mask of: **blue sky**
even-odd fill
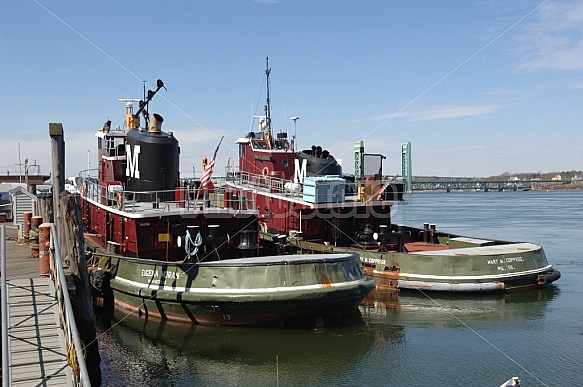
[[[261,114],[266,92],[261,90],[267,54],[270,59],[273,127],[293,132],[292,116],[299,116],[297,131],[299,148],[321,145],[343,161],[345,172],[353,172],[353,141],[364,139],[366,152],[386,154],[385,171],[389,176],[400,172],[400,143],[411,141],[414,175],[488,176],[508,172],[583,170],[583,1],[434,1],[254,0],[208,1],[106,1],[96,2],[24,0],[0,2],[0,53],[2,133],[0,172],[18,173],[18,142],[22,159],[36,160],[44,174],[51,171],[48,122],[62,122],[65,130],[67,175],[97,164],[94,133],[110,118],[114,127],[123,123],[124,106],[117,98],[141,98],[144,79],[153,87],[160,77],[169,89],[156,96],[149,110],[164,116],[163,130],[172,131],[181,142],[181,172],[185,178],[201,172],[200,158],[210,157],[221,135],[225,135],[214,172],[222,174],[228,158],[237,156],[234,141],[250,130],[253,115]]]

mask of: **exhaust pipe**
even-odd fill
[[[151,120],[150,121],[148,131],[150,133],[161,133],[161,128],[163,121],[163,117],[156,113],[154,113]]]

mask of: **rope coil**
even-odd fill
[[[188,229],[186,232],[185,250],[187,254],[189,257],[193,256],[197,254],[198,250],[202,243],[202,237],[199,229],[199,231],[193,241],[193,239]]]
[[[79,365],[74,344],[75,343],[71,343],[67,349],[66,354],[67,359],[68,363],[76,376],[79,377],[80,373]],[[83,354],[83,358],[86,359],[86,348],[85,344],[82,340],[81,343]]]

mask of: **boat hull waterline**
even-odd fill
[[[110,296],[116,308],[122,311],[154,318],[180,322],[207,325],[281,325],[314,322],[318,319],[338,318],[356,311],[358,306],[374,287],[374,280],[363,274],[357,254],[335,254],[246,258],[190,264],[170,263],[111,256],[101,256],[90,270],[94,279],[96,272],[107,272],[111,276],[101,295],[106,299]]]

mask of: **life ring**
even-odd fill
[[[123,198],[121,194],[121,193],[118,192],[116,196],[116,202],[118,210],[121,210],[123,206]]]
[[[265,177],[268,175],[269,171],[268,167],[264,167],[262,171],[262,175]]]
[[[81,195],[84,197],[86,193],[87,189],[87,181],[85,180],[82,187]]]

